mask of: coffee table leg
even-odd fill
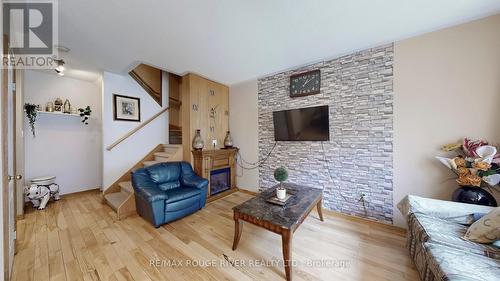
[[[291,255],[292,247],[292,232],[289,230],[284,230],[282,234],[282,247],[283,253],[284,263],[286,278],[287,281],[291,281],[292,279],[292,259]]]
[[[321,221],[324,221],[322,211],[322,200],[318,200],[320,201],[317,204],[317,211]]]
[[[242,230],[242,222],[240,221],[239,220],[237,216],[235,214],[234,218],[235,222],[235,228],[234,235],[232,251],[236,250],[237,247],[241,236]]]

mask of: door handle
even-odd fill
[[[22,179],[22,175],[18,175],[14,176],[8,175],[8,180],[9,182],[13,180],[20,180]]]

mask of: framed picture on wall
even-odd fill
[[[114,114],[114,120],[123,121],[127,121],[140,122],[140,99],[135,97],[126,96],[114,94],[113,96]]]

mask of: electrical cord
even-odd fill
[[[256,162],[250,162],[245,160],[242,156],[238,150],[237,154],[237,158],[236,162],[238,166],[242,169],[242,174],[244,169],[245,170],[251,170],[256,169],[262,166],[269,158],[277,145],[276,141],[271,149],[263,159]],[[326,166],[330,180],[333,184],[333,177],[331,173],[331,171],[326,158],[326,153],[323,142],[321,142],[323,158],[323,160],[326,165]],[[364,210],[365,216],[367,216],[367,211],[364,198],[363,196],[359,201],[362,201],[362,203]],[[351,202],[340,192],[338,192],[338,193],[343,200],[347,202]],[[249,166],[244,166],[247,165]]]
[[[244,160],[239,151],[237,153],[237,161],[236,161],[238,165],[239,166],[244,170],[251,170],[256,169],[262,166],[268,159],[271,155],[277,145],[277,142],[275,142],[272,148],[267,154],[264,158],[263,160],[260,160],[256,162],[255,163]],[[249,165],[245,167],[244,165]]]
[[[327,161],[326,156],[326,154],[323,141],[321,143],[322,148],[323,160],[326,165],[327,170],[330,178],[330,180],[333,184],[333,177],[331,173],[330,168]],[[349,200],[340,192],[337,193],[342,197],[342,198],[344,201],[349,202]]]

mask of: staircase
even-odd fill
[[[182,144],[182,128],[171,124],[169,126],[169,143],[172,144]]]
[[[131,181],[131,172],[136,169],[147,166],[153,165],[158,163],[167,162],[182,161],[182,145],[172,144],[167,144],[165,145],[159,145],[154,149],[145,157],[130,169],[112,185],[107,189],[103,193],[104,202],[110,206],[117,214],[118,219],[120,220],[134,213],[135,213],[135,199],[133,187]]]

